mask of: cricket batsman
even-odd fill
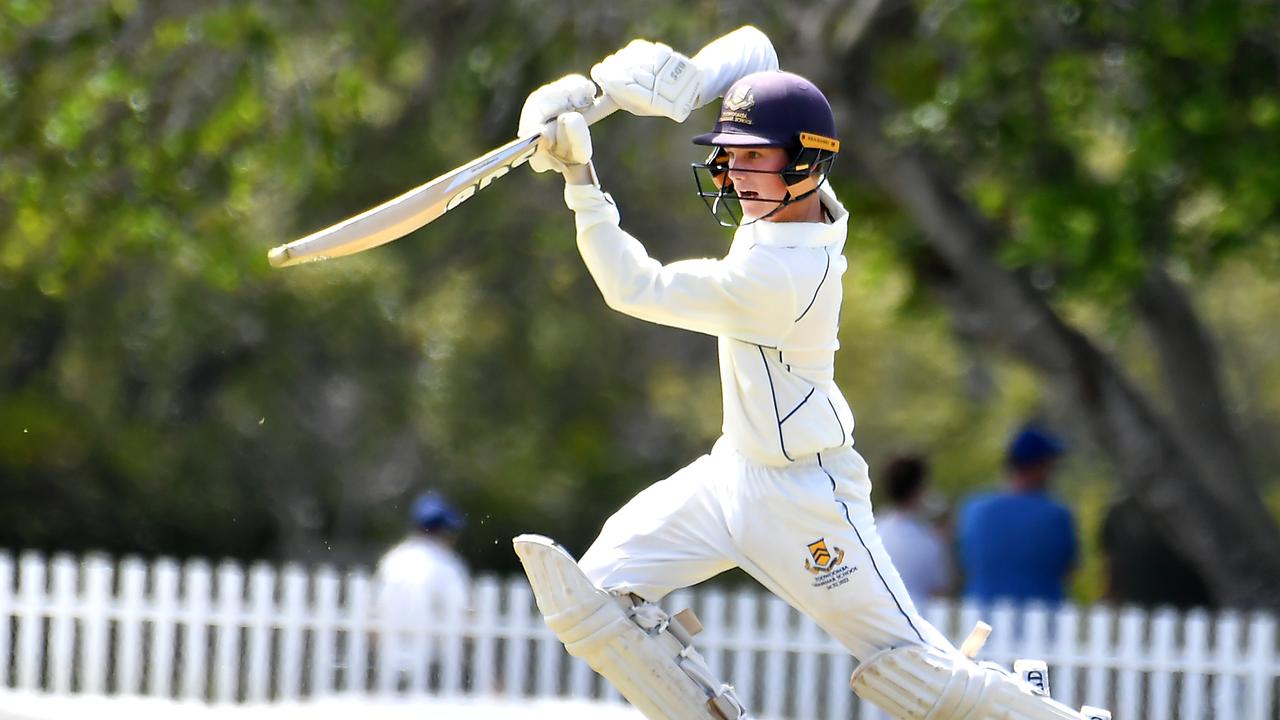
[[[690,642],[697,622],[670,616],[654,603],[669,593],[738,567],[813,620],[861,662],[851,681],[855,692],[899,718],[958,719],[1011,718],[1084,718],[996,667],[976,664],[919,615],[875,530],[867,463],[854,448],[854,416],[833,377],[849,215],[827,179],[841,146],[831,107],[822,92],[804,77],[781,71],[769,40],[753,29],[732,43],[710,45],[690,59],[659,43],[636,40],[592,68],[592,79],[572,74],[533,91],[523,106],[520,137],[552,124],[531,167],[564,175],[564,200],[575,217],[578,251],[609,308],[648,321],[717,337],[723,399],[723,433],[709,453],[641,492],[612,516],[579,562],[548,538],[526,534],[514,540],[542,613],[571,653],[584,659],[648,717],[684,720],[746,717],[733,689],[716,679]],[[692,139],[710,152],[695,168],[699,194],[722,225],[737,226],[726,256],[662,264],[650,257],[643,244],[620,227],[620,210],[591,167],[592,137],[580,113],[597,96],[597,86],[623,110],[683,122],[693,109],[725,95],[713,129]]]

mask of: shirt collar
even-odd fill
[[[847,232],[848,212],[840,202],[827,181],[818,190],[821,201],[833,218],[830,222],[782,222],[758,221],[739,227],[735,234],[735,243],[745,242],[751,245],[761,245],[779,247],[821,247],[843,242]]]

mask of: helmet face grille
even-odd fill
[[[705,163],[691,163],[697,189],[697,193],[719,225],[726,227],[739,227],[742,223],[742,213],[740,200],[732,186],[732,182],[728,177],[727,166],[713,163],[709,160]]]
[[[818,190],[827,179],[836,156],[834,151],[803,146],[784,168],[774,171],[735,169],[734,173],[751,173],[779,175],[788,190],[782,198],[752,198],[758,202],[777,203],[776,207],[764,216],[744,221],[741,202],[729,173],[729,156],[723,147],[716,146],[704,162],[691,164],[698,195],[719,224],[725,227],[738,227],[760,220],[766,220],[781,209],[807,197]]]

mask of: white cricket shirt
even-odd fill
[[[945,592],[950,582],[950,560],[947,546],[935,528],[915,515],[895,508],[879,518],[877,525],[881,539],[913,601],[920,604]]]
[[[415,627],[433,620],[438,620],[467,606],[470,579],[466,567],[455,553],[433,538],[415,534],[398,544],[383,556],[377,566],[378,593],[377,606],[380,615],[389,619],[394,624]]]
[[[841,278],[848,265],[842,253],[849,215],[826,184],[818,191],[833,220],[829,223],[779,223],[759,221],[738,228],[725,258],[685,260],[663,265],[649,256],[642,244],[619,227],[620,217],[610,197],[594,186],[565,184],[565,203],[575,212],[578,249],[609,307],[647,321],[717,336],[719,343],[725,437],[744,456],[765,465],[784,466],[819,452],[852,445],[853,414],[834,381],[834,365],[842,291]]]

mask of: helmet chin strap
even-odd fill
[[[801,182],[789,186],[785,197],[777,203],[776,207],[763,216],[753,219],[746,223],[741,223],[739,226],[767,220],[781,210],[814,194],[825,180],[825,175],[819,180],[813,180],[810,175]],[[792,189],[806,184],[809,188],[798,195],[793,194]],[[782,177],[781,171],[778,176]]]

